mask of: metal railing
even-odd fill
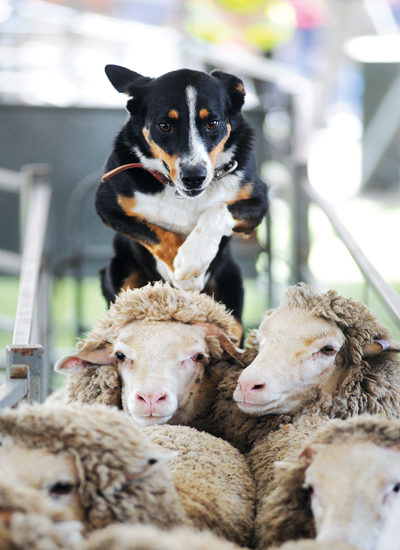
[[[48,327],[47,316],[47,278],[43,263],[43,255],[46,230],[49,212],[51,189],[49,182],[49,166],[40,164],[26,166],[23,172],[25,177],[21,179],[23,188],[30,187],[24,210],[26,217],[22,250],[20,261],[20,281],[12,345],[7,346],[6,382],[0,386],[0,408],[17,404],[21,399],[26,398],[30,402],[41,402],[45,401],[48,374],[45,363],[44,349],[43,345],[32,343],[38,340],[45,344]]]
[[[299,281],[309,282],[314,278],[308,267],[308,260],[310,240],[308,229],[308,210],[310,203],[314,203],[324,212],[335,232],[346,247],[362,274],[367,285],[374,289],[382,304],[389,314],[398,329],[400,329],[400,297],[391,285],[385,281],[357,244],[349,232],[339,219],[332,205],[322,198],[311,185],[303,174],[296,183],[297,191],[296,195],[294,220],[301,221],[299,226],[294,225],[293,231],[294,255],[293,271],[295,278]]]
[[[376,293],[384,307],[388,311],[396,326],[400,329],[400,298],[392,286],[386,282],[365,255],[337,216],[332,206],[320,196],[310,184],[307,177],[307,166],[308,146],[312,130],[312,120],[317,118],[312,99],[315,94],[311,82],[280,63],[244,53],[235,56],[223,49],[211,45],[205,49],[189,43],[186,47],[186,54],[200,63],[220,68],[256,80],[274,83],[291,96],[293,127],[290,160],[290,170],[292,174],[292,197],[289,202],[292,214],[292,250],[289,265],[292,275],[292,283],[303,281],[317,287],[321,286],[316,279],[309,268],[308,262],[311,241],[308,226],[308,212],[310,203],[314,203],[324,212],[336,233],[348,250],[367,283]],[[270,269],[269,274],[269,307],[276,307],[279,302],[272,274]],[[273,255],[273,250],[269,245],[268,253]]]

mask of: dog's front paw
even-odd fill
[[[173,284],[176,288],[184,290],[194,291],[198,290],[199,291],[203,290],[205,283],[205,274],[203,274],[198,277],[192,277],[188,279],[182,280],[176,278],[175,275]]]
[[[198,278],[206,272],[211,262],[215,255],[215,251],[208,248],[205,250],[201,251],[196,247],[195,249],[187,247],[184,243],[180,248],[174,260],[174,274],[176,279],[183,280],[188,280],[194,278]]]

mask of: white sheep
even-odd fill
[[[145,429],[152,431],[151,436],[145,434],[130,417],[113,408],[97,405],[61,404],[57,406],[45,404],[4,411],[0,416],[0,508],[2,492],[25,495],[34,503],[36,499],[44,502],[48,509],[65,514],[68,520],[82,521],[86,531],[102,528],[113,522],[130,523],[149,523],[167,529],[180,525],[212,530],[216,533],[241,545],[248,544],[253,523],[255,507],[255,485],[244,457],[229,444],[210,435],[190,428],[178,426],[157,426]],[[33,504],[31,512],[38,511]],[[179,453],[167,449],[179,449]]]
[[[7,462],[3,467],[5,476],[11,472],[10,478],[6,484],[0,483],[0,550],[72,550],[79,546],[82,539],[83,524],[79,521],[73,519],[74,515],[69,508],[58,507],[48,500],[45,494],[29,488],[15,476],[15,472]],[[4,452],[3,445],[0,436],[0,462],[4,462],[10,449]],[[29,477],[31,464],[21,463],[21,471],[25,468],[24,474]],[[32,459],[38,458],[38,453],[34,453]],[[61,457],[61,465],[65,464],[64,457]],[[40,484],[40,480],[35,479],[36,484]],[[67,469],[71,465],[67,463]]]
[[[145,427],[144,432],[154,442],[171,451],[178,451],[180,455],[169,463],[169,470],[173,476],[174,484],[184,509],[190,516],[196,526],[206,527],[222,537],[243,545],[248,544],[251,536],[255,511],[255,482],[244,457],[226,441],[188,427],[165,425]]]
[[[258,330],[253,333],[248,341],[250,345],[243,358],[249,365],[244,370],[234,369],[227,373],[218,388],[219,392],[213,414],[213,433],[223,437],[246,454],[257,485],[257,516],[263,515],[264,497],[275,487],[274,461],[285,459],[287,453],[296,453],[310,434],[332,417],[345,418],[366,413],[380,413],[390,418],[400,417],[400,362],[397,355],[400,346],[393,340],[390,332],[364,304],[338,295],[335,290],[321,293],[301,283],[288,289],[281,305],[276,310],[268,311]]]
[[[315,538],[317,543],[326,544],[348,543],[360,550],[396,550],[397,540],[393,541],[393,531],[397,539],[400,505],[400,421],[379,416],[364,415],[344,421],[331,420],[311,437],[297,459],[277,463],[277,487],[263,501],[262,511],[257,516],[255,528],[257,548],[263,549],[270,545],[298,538]]]
[[[113,524],[106,528],[95,532],[85,541],[79,550],[189,550],[239,550],[240,547],[207,531],[199,532],[192,529],[184,528],[174,528],[170,533],[153,526],[144,526],[140,525],[130,526]]]
[[[319,543],[313,540],[299,540],[297,541],[289,542],[278,547],[270,547],[269,550],[288,550],[356,550],[354,546],[349,545],[346,543]]]
[[[400,416],[400,362],[397,355],[400,349],[399,344],[393,341],[391,333],[363,303],[340,295],[334,290],[321,293],[304,284],[288,288],[280,307],[267,312],[258,330],[254,331],[247,341],[248,349],[242,358],[248,365],[242,372],[239,367],[228,372],[219,386],[219,393],[215,408],[215,424],[222,436],[244,452],[248,452],[256,441],[260,441],[267,434],[307,410],[307,414],[317,411],[332,418],[345,418],[365,413],[380,413],[390,418]]]
[[[94,532],[78,550],[185,550],[189,549],[194,550],[239,550],[239,547],[208,532],[197,532],[191,529],[183,528],[176,528],[169,532],[163,531],[153,526],[122,526],[112,525],[104,529]],[[279,550],[357,550],[353,546],[343,543],[319,543],[313,540],[301,540],[293,542],[289,542],[279,547]],[[278,550],[278,547],[270,547],[269,550]]]
[[[113,525],[92,534],[79,550],[185,550],[189,549],[194,550],[239,550],[239,547],[208,532],[198,532],[185,528],[176,528],[168,533],[152,526],[120,526]],[[279,550],[356,550],[355,548],[344,543],[324,544],[309,540],[285,543]],[[274,547],[269,550],[278,550]]]
[[[204,294],[174,289],[168,284],[157,283],[138,289],[122,291],[117,298],[84,340],[79,341],[75,354],[59,360],[54,369],[67,375],[67,390],[68,400],[89,403],[99,402],[123,408],[141,426],[166,423],[188,425],[201,429],[207,429],[207,419],[216,395],[216,388],[224,372],[232,366],[229,362],[220,359],[225,349],[240,362],[241,356],[234,346],[238,342],[234,334],[235,319],[223,306]]]

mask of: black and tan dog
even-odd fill
[[[234,233],[250,233],[261,221],[267,210],[267,188],[257,175],[252,145],[252,133],[241,112],[245,95],[242,80],[219,70],[210,74],[186,69],[174,71],[157,78],[147,78],[120,66],[107,65],[106,74],[115,88],[129,96],[127,106],[130,116],[117,137],[106,167],[108,171],[98,189],[96,199],[96,209],[103,221],[117,232],[114,242],[115,253],[109,265],[102,273],[102,289],[107,300],[112,302],[121,288],[142,286],[148,282],[163,279],[178,288],[200,290],[211,294],[232,310],[240,325],[243,305],[243,287],[240,269],[230,253],[229,238]]]

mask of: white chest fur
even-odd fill
[[[241,177],[241,172],[236,172],[235,174],[226,176],[221,180],[211,182],[203,194],[193,199],[187,198],[177,198],[174,187],[166,186],[162,193],[154,195],[149,195],[136,192],[135,197],[136,201],[134,212],[141,215],[149,222],[157,225],[165,229],[184,236],[188,235],[195,227],[201,215],[210,208],[234,200],[238,190]]]

